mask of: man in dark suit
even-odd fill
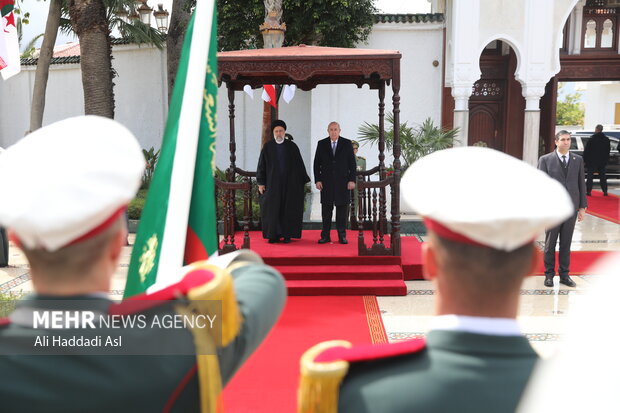
[[[322,215],[322,230],[319,244],[331,242],[330,233],[333,208],[336,207],[336,225],[340,244],[347,244],[346,233],[346,223],[348,207],[351,201],[350,192],[355,188],[356,162],[351,141],[340,136],[340,125],[336,122],[331,122],[328,126],[328,137],[318,142],[314,160],[314,174],[316,187],[321,193]]]
[[[595,172],[598,173],[599,182],[604,195],[604,196],[608,196],[608,190],[606,174],[606,166],[608,162],[610,153],[610,140],[603,132],[603,126],[599,124],[595,128],[595,134],[592,135],[586,145],[583,155],[587,171],[587,184],[586,182],[587,195],[590,197],[593,185],[593,177]]]
[[[523,279],[535,269],[539,256],[533,240],[548,226],[553,226],[572,215],[572,202],[562,185],[524,162],[498,151],[476,147],[460,147],[435,152],[410,165],[401,182],[404,199],[422,217],[429,232],[423,249],[424,277],[435,284],[435,313],[426,340],[416,339],[381,345],[351,347],[341,341],[325,343],[306,353],[301,360],[300,411],[321,411],[391,413],[420,412],[514,412],[538,357],[516,322]],[[450,192],[437,183],[452,183]],[[502,170],[502,174],[489,174],[488,170]],[[477,203],[465,202],[474,198]]]
[[[561,183],[567,190],[573,203],[574,209],[573,215],[559,225],[545,231],[544,263],[545,269],[545,277],[544,286],[553,287],[553,278],[555,274],[555,251],[558,235],[560,239],[559,260],[558,272],[560,277],[560,283],[572,287],[576,286],[575,282],[569,277],[570,263],[570,251],[573,233],[576,221],[582,222],[587,205],[584,171],[584,162],[582,157],[569,152],[571,140],[569,131],[563,130],[556,134],[555,140],[556,148],[554,152],[544,155],[539,159],[538,168]]]

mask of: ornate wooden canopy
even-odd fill
[[[227,83],[232,90],[242,90],[244,86],[249,84],[254,88],[267,84],[294,84],[303,90],[311,90],[319,84],[355,84],[359,87],[367,83],[371,89],[378,89],[381,83],[395,79],[399,76],[400,52],[391,50],[357,49],[310,46],[301,45],[280,48],[231,51],[218,53],[218,71],[219,81]]]
[[[399,131],[400,97],[400,52],[391,50],[356,49],[307,46],[302,45],[289,47],[218,52],[218,82],[226,84],[228,90],[230,142],[230,164],[226,174],[226,181],[216,180],[216,195],[222,201],[224,237],[223,246],[220,251],[224,253],[235,250],[235,232],[239,227],[244,230],[243,248],[250,248],[249,230],[260,228],[260,223],[253,219],[253,200],[256,172],[242,170],[236,166],[235,113],[235,91],[241,91],[247,84],[256,89],[268,84],[279,85],[294,85],[303,90],[310,90],[320,84],[355,84],[359,87],[366,85],[378,91],[378,104],[379,148],[378,165],[368,171],[357,171],[358,204],[351,207],[351,226],[359,230],[358,243],[358,255],[400,255],[400,192],[399,188],[401,172]],[[392,110],[394,117],[393,172],[390,176],[386,173],[384,128],[385,108],[384,102],[386,85],[392,85]],[[364,239],[364,229],[372,231],[372,244],[368,249]],[[243,192],[243,212],[237,210],[237,191]],[[391,203],[390,229],[388,229],[387,209],[388,189]],[[389,237],[389,248],[385,245]],[[373,174],[379,180],[372,180]]]

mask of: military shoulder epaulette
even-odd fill
[[[301,374],[298,395],[298,412],[326,413],[337,412],[340,384],[348,372],[350,363],[377,360],[417,353],[425,349],[425,339],[415,339],[390,344],[370,345],[360,345],[353,347],[349,342],[340,340],[320,343],[306,351],[300,361]]]
[[[350,362],[368,361],[393,357],[419,352],[425,348],[425,339],[413,339],[394,343],[376,344],[368,344],[353,346],[334,346],[326,348],[314,357],[314,362],[319,363],[331,362],[340,360]]]
[[[361,159],[366,160],[366,158],[362,156],[357,156],[357,158]]]

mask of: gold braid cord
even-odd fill
[[[209,264],[205,260],[187,266],[188,272],[199,270],[206,270],[214,274],[214,278],[210,282],[190,290],[187,297],[190,301],[189,305],[178,305],[176,309],[178,313],[189,316],[197,314],[219,314],[219,302],[221,302],[221,332],[217,329],[208,329],[192,328],[197,357],[198,374],[202,413],[214,413],[218,411],[218,403],[222,387],[220,369],[216,349],[227,345],[238,335],[242,322],[242,316],[239,310],[234,292],[232,276],[229,271]]]
[[[300,385],[298,391],[298,413],[337,413],[338,407],[339,391],[341,382],[348,372],[349,363],[345,361],[323,362],[315,362],[316,357],[328,348],[337,347],[344,347],[349,348],[352,346],[350,342],[341,340],[335,340],[320,343],[314,346],[305,352],[301,358],[300,363],[301,372]]]

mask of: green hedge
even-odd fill
[[[129,203],[128,208],[128,215],[129,219],[140,219],[141,214],[146,200],[146,196],[148,191],[147,189],[142,189],[138,191],[138,192],[135,198]]]

